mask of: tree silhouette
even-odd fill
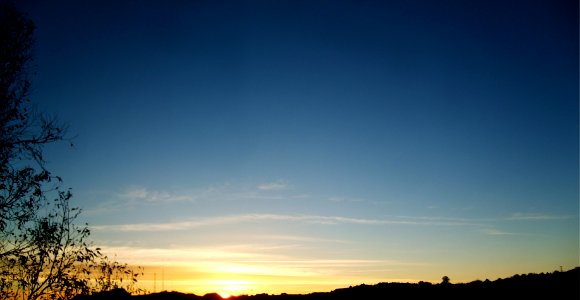
[[[448,276],[444,276],[443,275],[441,284],[445,285],[450,284],[450,278]]]
[[[33,217],[41,206],[45,205],[46,197],[42,190],[44,185],[50,183],[54,178],[46,169],[42,153],[43,145],[63,139],[64,133],[64,126],[58,126],[55,120],[31,113],[28,96],[30,87],[29,70],[32,59],[31,52],[33,37],[34,25],[11,6],[5,4],[0,7],[0,231],[2,240],[12,237],[17,232],[22,230],[22,226]],[[3,243],[0,247],[0,257],[22,249],[25,245]]]
[[[33,112],[29,99],[34,24],[10,4],[0,3],[0,299],[70,299],[75,295],[121,287],[117,278],[130,277],[134,282],[139,274],[135,273],[125,265],[110,261],[87,240],[90,234],[88,224],[80,225],[74,223],[81,210],[68,205],[72,195],[69,189],[62,189],[62,179],[48,171],[43,155],[44,145],[64,140],[66,128],[54,119]],[[104,269],[108,273],[105,281],[99,271]]]

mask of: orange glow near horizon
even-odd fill
[[[210,293],[217,293],[224,299],[234,296],[259,294],[264,293],[276,295],[284,293],[293,294],[306,294],[314,292],[329,292],[336,289],[363,284],[376,284],[382,282],[406,282],[415,283],[421,280],[436,283],[440,282],[440,274],[428,276],[437,278],[429,280],[410,278],[373,278],[369,277],[357,278],[343,277],[337,274],[325,277],[290,277],[282,275],[257,275],[253,274],[211,273],[193,275],[189,270],[174,268],[165,268],[165,275],[162,279],[157,271],[156,281],[152,279],[154,274],[146,270],[155,271],[156,267],[145,268],[145,275],[138,283],[138,287],[145,290],[149,293],[165,291],[173,291],[203,295]],[[452,283],[467,282],[482,278],[467,279],[450,275]],[[508,277],[516,274],[489,277],[490,281],[501,277]]]
[[[308,256],[294,253],[268,252],[254,249],[245,245],[236,247],[167,248],[109,248],[106,252],[117,253],[118,260],[127,262],[131,265],[143,267],[144,275],[139,277],[136,287],[150,293],[165,291],[172,291],[202,295],[210,293],[233,296],[262,294],[305,294],[315,292],[328,292],[336,289],[363,284],[375,284],[383,282],[404,282],[415,283],[421,281],[440,283],[442,276],[448,276],[452,283],[468,282],[478,280],[504,278],[519,274],[550,272],[555,270],[553,264],[539,263],[523,266],[514,261],[491,266],[479,261],[467,260],[455,264],[442,262],[428,263],[422,261],[437,261],[437,257],[426,256],[416,262],[402,260],[351,258],[356,256],[332,256],[327,253],[316,256],[312,253]],[[564,269],[573,269],[575,264],[562,264]]]
[[[352,285],[367,284],[374,284],[387,281],[410,282],[418,282],[410,278],[364,278],[344,277],[337,274],[325,276],[287,276],[283,274],[274,274],[266,275],[260,274],[223,272],[209,273],[197,273],[185,268],[173,267],[164,267],[164,278],[160,278],[161,268],[156,266],[145,267],[145,275],[138,283],[138,287],[150,292],[173,291],[203,295],[210,293],[217,293],[223,298],[228,298],[229,296],[252,295],[265,293],[270,294],[306,294],[314,292],[328,292],[340,288],[344,288]],[[154,281],[153,273],[157,274]]]

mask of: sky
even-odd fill
[[[151,291],[172,290],[202,294],[210,292],[241,294],[326,291],[361,283],[439,281],[446,274],[454,283],[579,266],[579,242],[578,1],[60,1],[23,0],[16,5],[36,23],[35,68],[31,98],[38,110],[55,115],[68,124],[74,147],[64,143],[47,147],[48,166],[74,193],[73,203],[84,209],[79,221],[90,223],[94,243],[119,260],[146,268],[140,286]]]

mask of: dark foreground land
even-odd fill
[[[483,281],[478,280],[468,283],[452,284],[448,283],[434,284],[421,282],[417,283],[381,283],[374,285],[361,285],[353,287],[339,289],[324,293],[314,293],[303,295],[292,295],[288,294],[274,295],[261,294],[250,296],[233,296],[227,299],[238,300],[274,300],[281,299],[314,300],[355,299],[446,299],[535,299],[580,299],[580,267],[568,271],[536,274],[516,275],[509,278],[492,281],[487,280]],[[78,297],[78,300],[95,300],[108,299],[131,300],[222,300],[218,294],[208,294],[201,296],[176,292],[164,292],[145,295],[131,296],[122,289],[110,292],[89,296]]]

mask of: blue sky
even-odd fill
[[[54,113],[69,124],[75,147],[58,146],[49,148],[50,167],[74,190],[74,202],[85,209],[83,218],[94,226],[94,239],[133,263],[149,266],[166,266],[174,288],[197,292],[223,289],[234,293],[293,290],[302,292],[390,280],[439,280],[443,274],[465,281],[528,272],[544,272],[578,265],[578,4],[571,1],[406,1],[402,2],[348,1],[174,1],[122,1],[55,2],[25,1],[20,5],[37,24],[36,74],[32,98],[41,110]],[[179,270],[175,252],[188,259],[190,271]],[[142,252],[142,260],[128,254]]]

